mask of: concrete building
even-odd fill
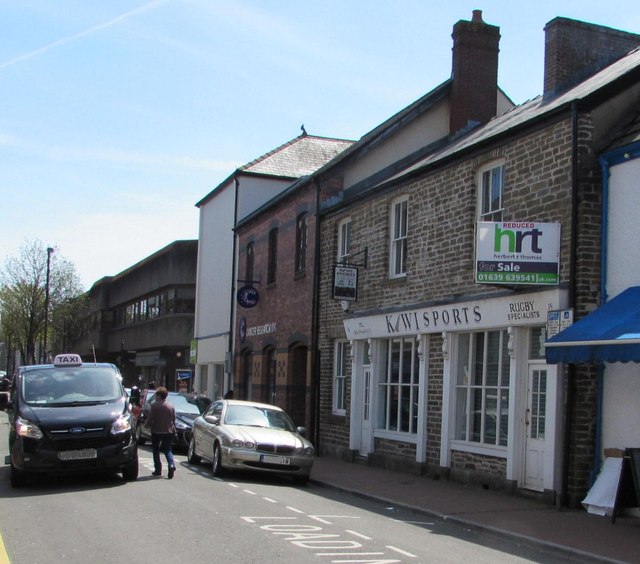
[[[195,305],[195,280],[198,241],[193,240],[174,242],[115,276],[104,277],[95,283],[87,293],[88,317],[83,333],[69,343],[68,349],[78,353],[87,361],[113,362],[121,367],[125,385],[146,387],[151,381],[175,391],[179,387],[178,376],[182,377],[190,388],[192,366],[189,362],[189,349],[193,333]]]

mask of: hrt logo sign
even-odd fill
[[[541,255],[542,251],[540,244],[540,239],[543,235],[542,230],[534,226],[537,224],[529,223],[513,223],[496,223],[494,235],[494,250],[497,254],[501,252],[514,253],[530,252]],[[522,245],[528,242],[528,246],[525,250]]]

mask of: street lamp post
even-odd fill
[[[51,255],[54,251],[54,249],[48,246],[47,251],[46,283],[45,290],[45,307],[44,330],[43,348],[44,360],[45,364],[48,359],[47,347],[48,327],[49,308],[50,288],[50,267]]]

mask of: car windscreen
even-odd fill
[[[169,393],[167,401],[172,404],[176,412],[180,413],[201,415],[211,402],[207,397],[186,396],[178,393]]]
[[[242,425],[269,428],[281,429],[294,432],[295,428],[288,416],[283,411],[257,406],[230,405],[227,409],[225,417],[225,424],[230,425]]]
[[[22,387],[21,392],[26,402],[33,405],[46,406],[102,402],[112,401],[122,397],[122,386],[117,374],[111,367],[87,366],[68,368],[47,368],[30,370],[25,372],[22,378]]]

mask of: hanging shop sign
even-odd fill
[[[530,285],[557,285],[559,280],[560,237],[561,227],[560,223],[508,222],[477,222],[476,230],[475,282],[482,284]]]
[[[333,295],[333,299],[345,301],[357,301],[358,279],[358,268],[353,266],[349,266],[338,264],[334,266]]]

